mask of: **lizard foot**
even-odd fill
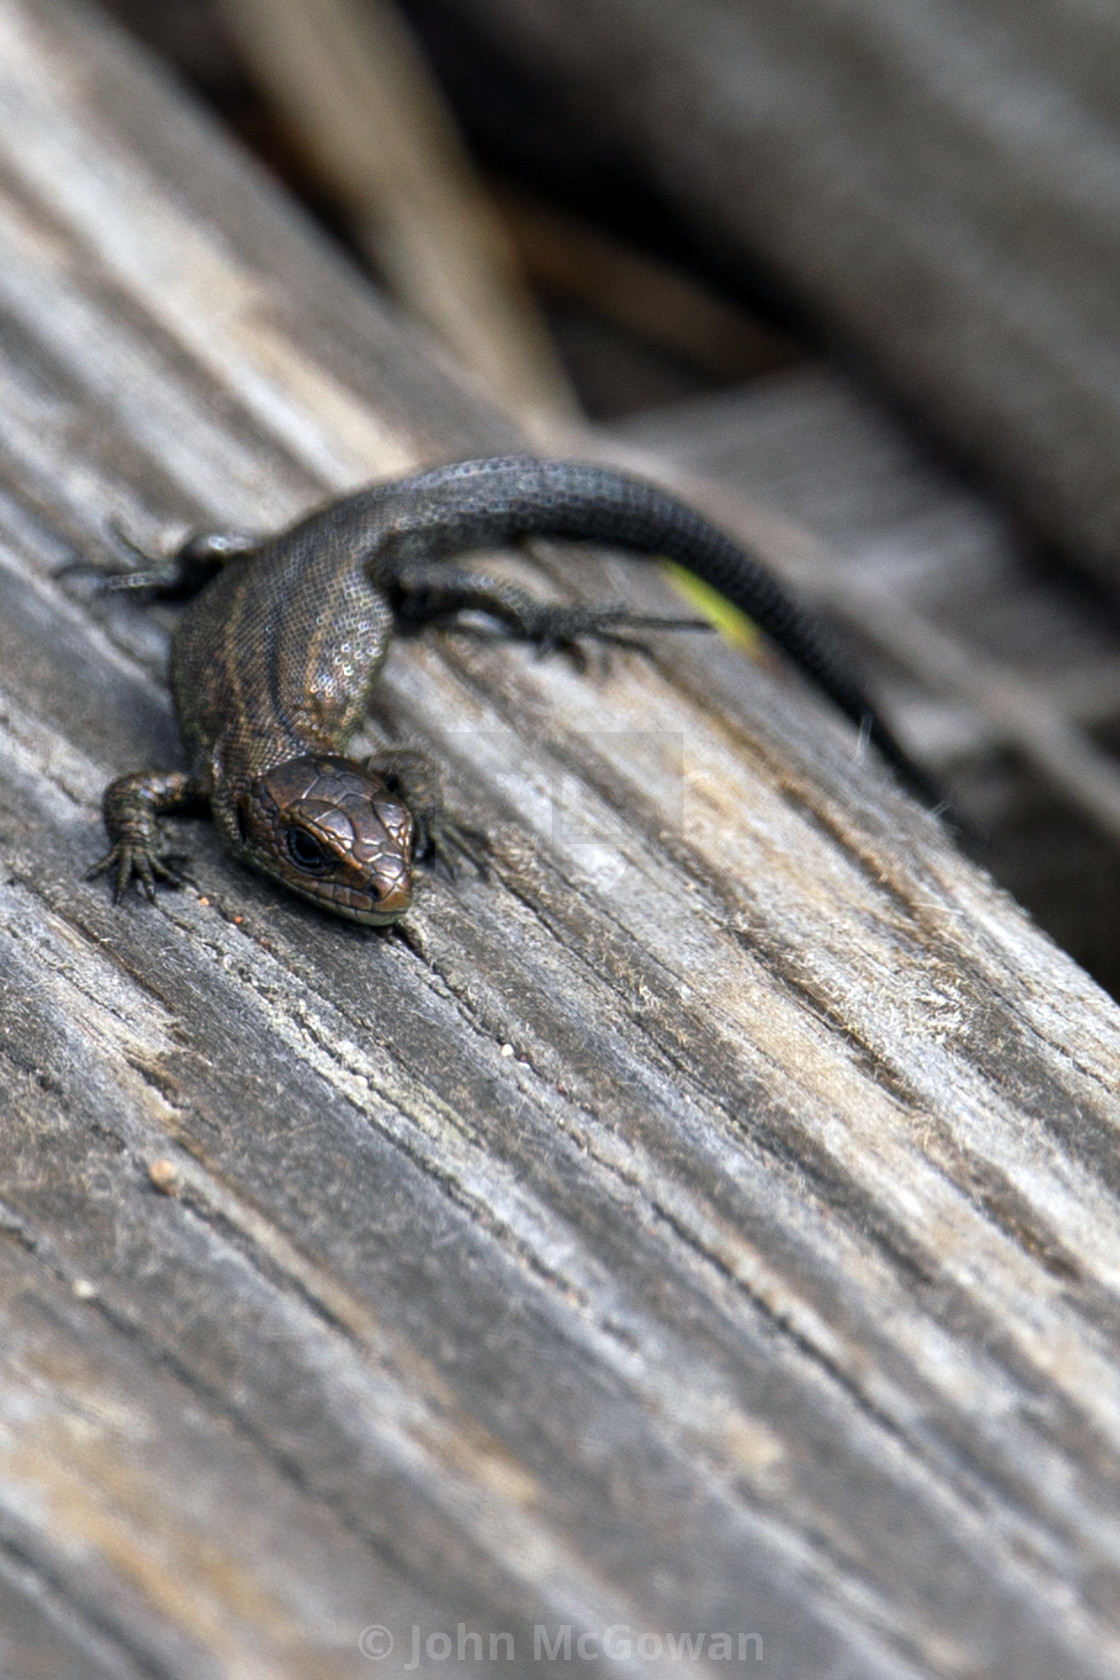
[[[409,748],[393,748],[366,760],[366,767],[382,778],[389,789],[401,796],[409,809],[415,826],[413,850],[415,858],[432,864],[452,879],[458,878],[462,862],[467,861],[482,880],[488,878],[489,843],[485,834],[458,822],[444,808],[439,768],[425,752]]]
[[[631,633],[635,631],[698,630],[710,631],[712,627],[708,620],[635,615],[623,606],[593,607],[541,603],[525,624],[523,634],[536,648],[540,656],[558,652],[568,659],[577,671],[584,671],[589,663],[584,641],[591,641],[603,648],[619,648],[651,657],[653,650],[648,642]]]
[[[86,880],[93,879],[105,872],[112,874],[113,904],[119,903],[130,882],[134,879],[149,901],[154,903],[156,898],[155,886],[158,881],[174,888],[190,885],[197,887],[197,881],[184,866],[189,860],[188,854],[153,850],[146,844],[121,839],[114,844],[103,858],[86,872]]]
[[[453,880],[458,879],[463,861],[468,862],[481,880],[488,880],[490,843],[483,832],[462,825],[446,815],[418,819],[417,854]]]

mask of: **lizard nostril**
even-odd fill
[[[398,875],[382,876],[373,882],[380,910],[403,910],[408,908],[411,902],[412,892],[411,882],[407,870]]]

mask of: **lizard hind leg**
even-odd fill
[[[499,637],[531,643],[541,654],[556,651],[565,654],[579,670],[587,664],[583,640],[648,653],[650,648],[632,632],[655,630],[711,630],[708,620],[636,615],[620,604],[599,607],[542,601],[518,585],[499,578],[473,573],[440,562],[414,563],[396,569],[388,585],[398,630],[408,634],[433,624],[476,634],[487,634],[460,620],[464,614],[478,614],[496,623]]]

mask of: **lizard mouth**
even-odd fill
[[[379,900],[372,900],[369,895],[339,882],[324,884],[316,888],[310,888],[293,880],[290,876],[277,874],[275,878],[281,879],[288,888],[319,907],[359,924],[371,926],[387,926],[399,920],[411,906],[412,898],[411,884],[405,889],[384,894]]]

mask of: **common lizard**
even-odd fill
[[[363,763],[345,756],[395,632],[483,613],[512,638],[577,654],[581,638],[631,645],[634,630],[680,626],[682,621],[636,618],[622,609],[546,604],[510,583],[460,569],[450,557],[531,537],[583,540],[675,560],[739,607],[839,706],[921,794],[930,791],[812,619],[763,565],[674,496],[638,478],[599,466],[525,458],[466,461],[360,491],[312,513],[279,535],[263,538],[225,533],[192,537],[164,567],[133,570],[114,582],[192,598],[173,636],[171,671],[174,704],[190,768],[185,772],[139,772],[111,782],[102,810],[112,847],[90,873],[111,872],[116,900],[134,876],[151,900],[157,879],[177,886],[187,879],[184,854],[169,850],[159,818],[208,809],[229,852],[324,908],[362,924],[391,924],[409,908],[417,860],[467,858],[484,873],[486,841],[445,814],[432,764],[416,752],[390,751]]]

